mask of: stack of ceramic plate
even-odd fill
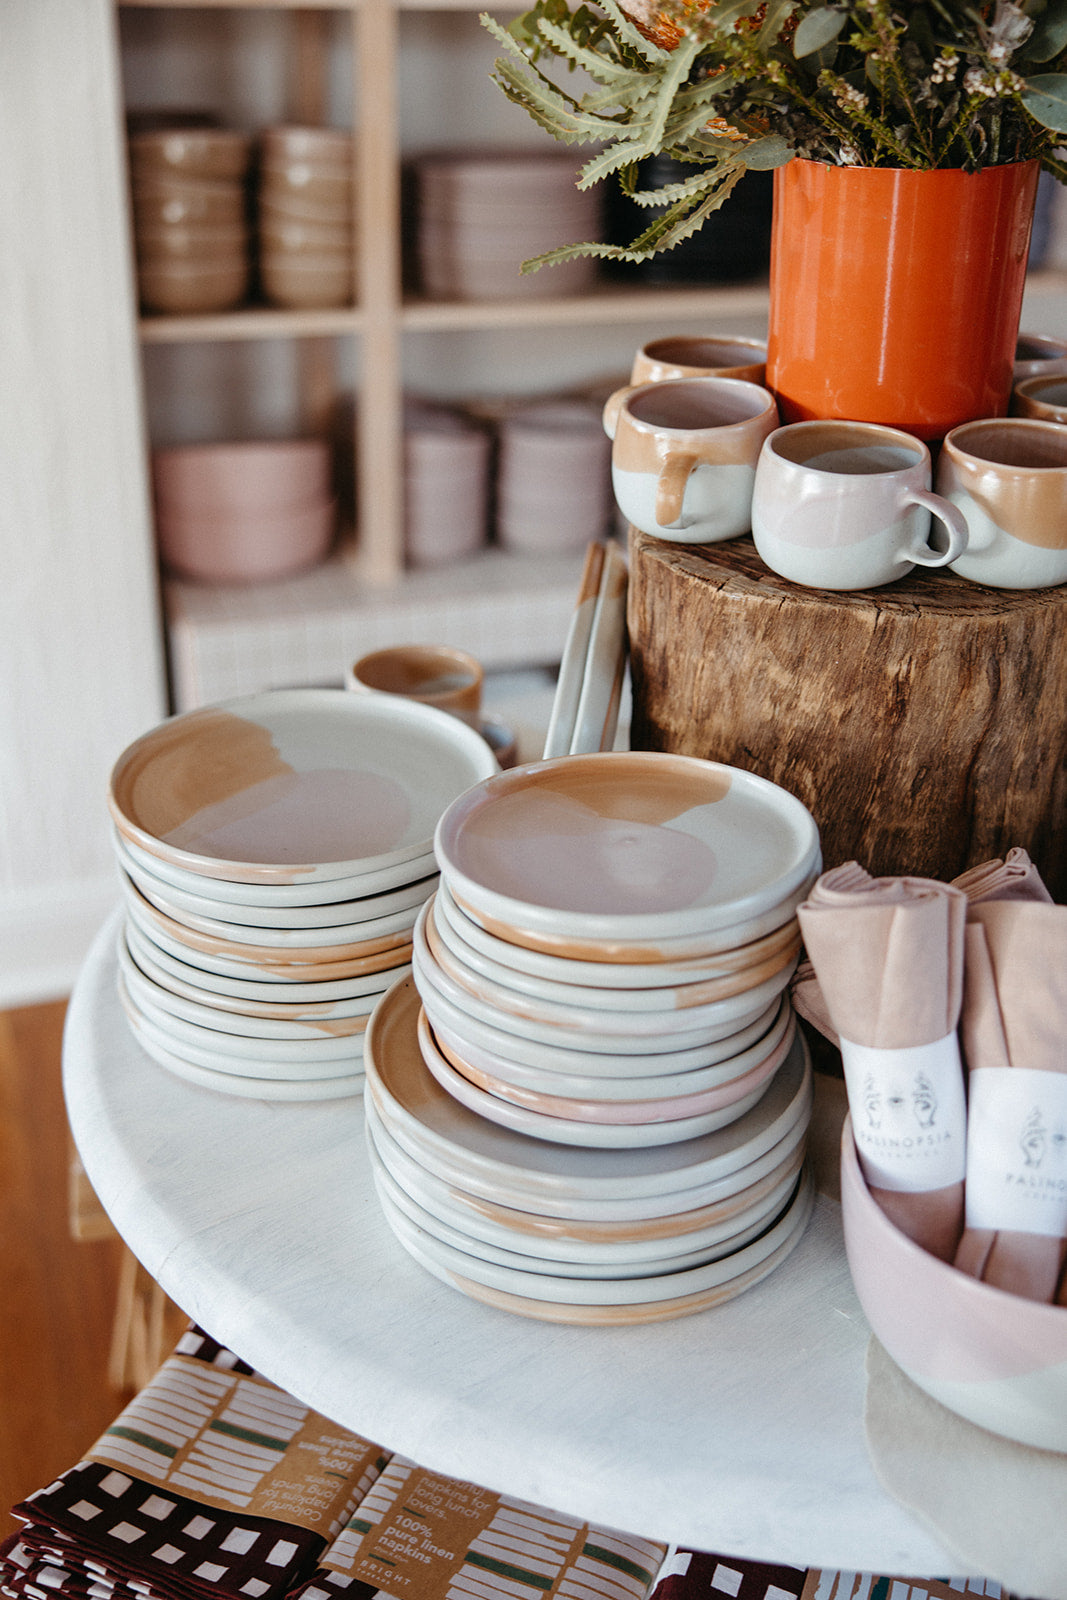
[[[604,431],[600,407],[578,400],[560,400],[515,408],[500,424],[496,495],[496,535],[502,548],[530,554],[565,553],[583,549],[590,539],[600,536],[608,527],[614,503],[611,482],[611,443]]]
[[[131,1026],[153,1059],[183,1078],[229,1093],[261,1098],[322,1099],[358,1092],[362,1083],[363,1039],[370,1011],[386,989],[409,971],[413,923],[437,881],[432,835],[439,816],[460,794],[498,770],[495,758],[480,734],[444,712],[394,697],[349,695],[344,689],[269,692],[174,717],[129,746],[112,771],[109,799],[126,912],[120,943],[120,993]]]
[[[566,152],[491,151],[446,151],[424,155],[415,162],[417,197],[417,259],[422,292],[433,298],[481,299],[507,297],[552,297],[581,293],[595,282],[596,263],[583,258],[522,276],[521,263],[570,242],[580,243],[600,237],[600,201],[594,190],[577,189],[577,165]]]
[[[404,552],[408,566],[420,568],[440,566],[474,553],[487,543],[490,513],[489,503],[492,438],[488,429],[459,409],[412,399],[405,403],[403,417],[404,443]]]
[[[799,1241],[812,1207],[812,1184],[803,1162],[811,1105],[811,1069],[802,1039],[797,1034],[759,1102],[725,1128],[663,1145],[640,1143],[614,1149],[567,1147],[485,1119],[443,1088],[428,1068],[420,1044],[421,997],[410,977],[395,984],[375,1010],[367,1035],[365,1108],[369,1151],[382,1212],[400,1244],[428,1271],[472,1298],[540,1320],[597,1325],[622,1325],[658,1321],[699,1311],[731,1299],[775,1270]]]

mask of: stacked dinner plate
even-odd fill
[[[643,1320],[684,1313],[726,1298],[770,1270],[799,1236],[811,1198],[801,1170],[810,1105],[809,1064],[786,991],[800,950],[796,910],[821,868],[817,828],[803,804],[765,779],[715,763],[643,752],[604,752],[514,769],[472,788],[445,811],[434,837],[441,881],[415,922],[411,977],[382,1001],[367,1036],[368,1126],[383,1208],[399,1239],[419,1261],[472,1294],[555,1320]],[[567,1208],[585,1193],[581,1174],[659,1173],[660,1187],[635,1233],[625,1182],[603,1195],[607,1209]],[[472,1188],[470,1142],[505,1163],[556,1175],[555,1200],[540,1177],[495,1174],[485,1189]],[[767,1171],[747,1169],[789,1135]],[[743,1152],[718,1166],[723,1150]]]
[[[173,717],[129,746],[112,771],[109,800],[125,906],[119,953],[121,999],[134,1032],[153,1059],[179,1076],[222,1092],[264,1099],[327,1099],[360,1092],[364,1037],[370,1012],[385,990],[410,970],[413,923],[437,881],[433,836],[438,817],[459,795],[498,769],[491,750],[477,732],[439,710],[392,697],[351,695],[343,690],[298,690],[261,694]]]

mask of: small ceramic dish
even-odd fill
[[[702,1114],[675,1118],[655,1116],[642,1123],[617,1120],[618,1104],[604,1103],[605,1117],[599,1121],[589,1117],[580,1120],[532,1109],[527,1105],[489,1093],[456,1070],[440,1050],[436,1049],[429,1028],[425,1028],[419,1042],[425,1065],[445,1091],[480,1116],[536,1139],[578,1147],[620,1149],[684,1142],[736,1122],[760,1100],[765,1088],[765,1079],[743,1097]]]
[[[490,1052],[502,1060],[544,1072],[555,1071],[599,1078],[673,1075],[722,1063],[758,1042],[768,1032],[780,1010],[781,1001],[773,1003],[743,1028],[693,1047],[662,1049],[647,1044],[642,1051],[599,1050],[528,1038],[491,1023],[483,1022],[450,1002],[443,994],[424,985],[420,996],[434,1030],[462,1052],[472,1046]]]
[[[607,988],[583,984],[578,973],[568,982],[530,976],[492,961],[462,942],[432,902],[423,932],[429,949],[438,966],[466,988],[506,1010],[516,1009],[533,1016],[551,1016],[553,1007],[619,1012],[671,1010],[701,1015],[707,1007],[741,995],[780,975],[785,988],[799,960],[799,938],[763,963],[719,977],[668,987]]]
[[[397,979],[411,971],[407,965],[336,982],[291,983],[265,982],[215,975],[168,954],[143,936],[131,919],[126,918],[123,938],[137,966],[162,987],[168,988],[172,993],[239,1013],[284,1016],[298,1013],[322,1019],[361,1014],[368,999],[375,1000]]]
[[[120,979],[127,1002],[135,1007],[145,1025],[155,1030],[164,1043],[204,1065],[264,1077],[275,1075],[292,1078],[336,1075],[351,1068],[351,1062],[362,1057],[363,1038],[367,1017],[361,1019],[365,1026],[357,1032],[336,1036],[312,1036],[267,1038],[229,1031],[217,1026],[191,1022],[155,1004],[146,994],[143,984],[135,994],[123,975]],[[218,1021],[230,1021],[220,1013]]]
[[[788,1177],[795,1181],[806,1154],[808,1122],[804,1113],[794,1121],[782,1138],[744,1167],[705,1180],[692,1188],[604,1199],[543,1192],[536,1200],[523,1194],[519,1204],[466,1187],[452,1176],[439,1173],[432,1153],[425,1157],[416,1142],[388,1129],[370,1094],[364,1100],[365,1116],[379,1148],[417,1174],[419,1181],[444,1188],[456,1206],[511,1230],[554,1238],[604,1242],[672,1238],[728,1216],[758,1200]],[[671,1154],[669,1145],[660,1151]]]
[[[819,833],[809,810],[786,790],[754,774],[714,762],[653,752],[609,751],[519,766],[471,788],[443,812],[434,837],[440,870],[458,904],[490,931],[512,938],[515,930],[583,941],[680,939],[730,927],[771,910],[807,881],[819,858]]]
[[[700,1117],[750,1099],[766,1083],[785,1058],[792,1043],[792,1032],[787,1033],[776,1049],[752,1069],[723,1084],[702,1090],[693,1090],[658,1097],[624,1098],[615,1094],[598,1098],[569,1096],[556,1092],[555,1079],[547,1073],[540,1088],[521,1086],[474,1065],[433,1033],[423,1012],[419,1022],[420,1045],[428,1065],[434,1070],[433,1061],[442,1057],[454,1071],[487,1094],[548,1117],[561,1118],[584,1122],[638,1125]]]
[[[437,1083],[422,1059],[417,1033],[419,997],[412,978],[394,985],[375,1009],[364,1039],[364,1072],[380,1118],[401,1145],[439,1175],[499,1203],[542,1210],[544,1196],[564,1200],[628,1200],[686,1190],[739,1171],[774,1147],[800,1121],[810,1121],[812,1068],[799,1031],[792,1051],[753,1110],[728,1127],[681,1143],[616,1150],[569,1147],[538,1140],[486,1120],[458,1102]]]
[[[513,1240],[500,1241],[460,1228],[450,1217],[423,1205],[398,1182],[379,1159],[368,1129],[368,1146],[375,1190],[419,1229],[444,1243],[512,1271],[526,1271],[568,1279],[605,1280],[649,1278],[702,1266],[738,1251],[771,1226],[797,1186],[794,1179],[776,1210],[751,1220],[731,1234],[704,1246],[694,1245],[647,1258],[636,1253],[599,1258],[594,1252],[575,1258],[543,1256],[534,1249],[515,1250]]]
[[[363,1074],[355,1071],[348,1076],[329,1079],[293,1081],[250,1077],[205,1067],[186,1059],[146,1032],[135,1011],[131,1009],[127,1014],[134,1036],[148,1057],[174,1076],[203,1088],[226,1095],[265,1101],[314,1102],[361,1096],[363,1088]]]
[[[416,1227],[380,1192],[379,1199],[386,1221],[403,1248],[436,1276],[469,1294],[477,1284],[490,1293],[475,1296],[501,1306],[557,1321],[592,1320],[574,1313],[596,1310],[598,1323],[623,1324],[659,1320],[716,1305],[769,1274],[799,1242],[812,1211],[814,1192],[811,1178],[806,1175],[780,1219],[757,1239],[736,1252],[703,1266],[642,1278],[572,1279],[505,1268],[451,1247]]]
[[[432,958],[416,924],[411,966],[421,992],[429,989],[449,1000],[457,1010],[549,1047],[562,1042],[592,1051],[639,1055],[648,1049],[697,1047],[756,1020],[780,994],[788,980],[787,973],[732,999],[687,1011],[643,1011],[619,1013],[549,1005],[513,1004],[505,1012],[500,995],[483,988],[484,999],[457,982]]]
[[[287,1015],[243,1012],[236,1012],[211,1002],[193,999],[156,982],[133,958],[121,941],[119,947],[119,967],[129,996],[149,1017],[162,1013],[203,1028],[238,1035],[248,1039],[293,1040],[324,1038],[337,1039],[365,1032],[370,1013],[378,999],[377,995],[363,996],[357,1003],[360,1009],[343,1018],[322,1018]]]
[[[846,1254],[855,1289],[869,1324],[889,1355],[917,1386],[949,1410],[992,1433],[1043,1450],[1067,1453],[1067,1309],[1018,1297],[969,1276],[920,1248],[891,1223],[869,1192],[859,1167],[850,1118],[845,1118],[841,1149],[841,1194]]]
[[[249,926],[258,929],[305,929],[330,930],[364,926],[369,922],[407,910],[416,911],[434,891],[438,878],[431,876],[378,895],[370,895],[327,904],[298,907],[249,905],[196,892],[171,884],[142,865],[118,842],[116,853],[122,868],[145,897],[172,915],[175,911],[216,920],[221,923]]]
[[[780,927],[751,942],[696,959],[652,962],[601,962],[551,954],[499,939],[466,916],[454,901],[445,881],[439,879],[435,893],[434,918],[442,937],[447,929],[460,943],[460,949],[470,965],[475,965],[474,955],[493,965],[485,969],[492,977],[497,969],[510,971],[515,988],[522,977],[613,989],[646,988],[673,988],[725,977],[781,956],[788,960],[800,950],[799,920],[790,914]]]
[[[130,886],[151,907],[174,924],[218,943],[220,948],[247,946],[255,949],[290,952],[289,959],[300,960],[302,950],[315,951],[317,959],[337,959],[371,953],[410,937],[423,900],[381,917],[324,927],[253,925],[212,915],[205,915],[181,905],[170,895],[147,884],[139,885],[131,877]]]
[[[241,882],[288,884],[352,877],[413,860],[430,852],[437,819],[453,800],[499,769],[491,750],[476,730],[438,710],[394,697],[356,696],[340,688],[265,692],[174,716],[136,741],[117,760],[110,779],[109,804],[113,821],[123,837],[155,856],[203,876]]]
[[[345,1053],[336,1059],[324,1061],[273,1059],[265,1052],[254,1057],[225,1051],[187,1036],[181,1029],[168,1026],[173,1019],[159,1020],[131,997],[120,976],[119,981],[120,999],[128,1018],[135,1021],[139,1039],[147,1040],[194,1065],[229,1076],[255,1078],[258,1082],[274,1079],[289,1082],[308,1082],[350,1077],[362,1062],[361,1037],[340,1041],[346,1048]],[[268,1047],[271,1042],[255,1041]]]
[[[380,1164],[415,1202],[466,1234],[522,1255],[538,1256],[547,1261],[590,1262],[623,1266],[628,1260],[661,1261],[684,1250],[717,1247],[752,1226],[763,1226],[781,1211],[796,1184],[804,1158],[803,1147],[768,1180],[725,1202],[701,1210],[626,1222],[587,1224],[501,1207],[488,1208],[439,1179],[410,1159],[392,1138],[369,1105],[366,1119],[367,1137]]]
[[[131,862],[165,884],[196,894],[208,894],[222,905],[231,903],[256,910],[274,908],[310,908],[350,903],[396,890],[437,877],[436,861],[432,851],[381,870],[319,882],[290,885],[272,883],[251,884],[204,876],[181,868],[140,848],[113,828],[113,844],[121,865]]]
[[[151,922],[140,907],[127,903],[127,917],[147,940],[175,958],[221,977],[306,985],[322,980],[335,981],[385,972],[409,964],[413,947],[409,944],[402,944],[360,959],[323,962],[304,961],[295,963],[282,959],[236,959],[199,948],[172,936],[160,920]]]
[[[278,962],[294,966],[327,963],[333,964],[374,958],[409,942],[412,926],[410,912],[400,913],[397,918],[382,919],[396,925],[391,930],[372,938],[337,944],[322,940],[320,930],[314,930],[316,943],[282,942],[276,930],[264,930],[275,935],[274,942],[251,942],[248,936],[253,931],[234,924],[235,938],[192,926],[190,922],[176,919],[144,897],[129,879],[122,886],[125,903],[140,926],[163,933],[188,948],[209,956],[219,956],[255,965]]]
[[[453,1029],[439,1022],[433,1029],[436,1044],[458,1070],[480,1083],[484,1077],[516,1091],[532,1091],[578,1101],[633,1101],[697,1095],[736,1084],[741,1079],[773,1062],[776,1067],[789,1051],[796,1025],[790,1001],[783,995],[775,1020],[755,1044],[724,1061],[687,1071],[650,1075],[641,1073],[644,1057],[628,1058],[634,1071],[616,1076],[568,1073],[559,1070],[552,1050],[541,1051],[541,1060],[534,1065],[516,1062],[457,1035]]]

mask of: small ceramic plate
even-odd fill
[[[695,936],[743,922],[779,904],[808,878],[819,856],[818,829],[808,809],[784,789],[754,774],[714,762],[653,752],[611,751],[520,766],[474,786],[447,808],[435,832],[435,850],[442,874],[458,904],[491,931],[510,938],[510,930],[545,932],[556,938],[636,941]]]
[[[672,989],[687,992],[695,985],[726,979],[776,960],[790,961],[799,951],[801,943],[798,919],[791,915],[783,926],[747,945],[732,948],[696,961],[647,963],[597,962],[554,956],[495,938],[458,909],[444,882],[439,880],[434,898],[434,924],[441,937],[475,969],[528,992],[540,992],[527,986],[546,982],[589,989],[627,990]],[[611,1004],[609,996],[602,1003]]]
[[[391,891],[436,875],[436,860],[431,847],[421,854],[387,868],[348,877],[304,883],[247,883],[219,878],[208,878],[143,850],[113,827],[111,836],[120,865],[128,863],[148,871],[162,882],[190,893],[209,893],[216,900],[255,908],[328,906]]]
[[[739,1103],[760,1089],[783,1062],[792,1044],[792,1028],[782,1037],[777,1047],[748,1071],[723,1084],[704,1089],[657,1096],[576,1096],[557,1093],[554,1075],[545,1073],[539,1088],[516,1084],[474,1065],[439,1036],[434,1034],[423,1010],[419,1019],[419,1036],[424,1058],[433,1072],[436,1059],[442,1056],[452,1069],[483,1092],[545,1116],[567,1118],[580,1122],[640,1124],[702,1116]],[[601,1080],[601,1085],[611,1084],[614,1080]]]
[[[225,925],[230,938],[234,924],[257,929],[256,943],[271,942],[261,937],[264,930],[320,930],[319,943],[341,941],[346,930],[359,928],[405,911],[415,911],[433,893],[438,880],[436,874],[385,893],[340,901],[326,905],[296,906],[247,905],[188,890],[169,883],[155,872],[148,871],[125,850],[116,850],[120,865],[143,895],[180,922],[182,916],[207,919],[213,925]],[[349,938],[364,936],[349,932]],[[310,937],[303,942],[317,942]],[[200,880],[208,886],[211,880]]]
[[[474,729],[446,713],[400,697],[351,695],[343,689],[303,689],[254,695],[172,717],[128,747],[113,767],[109,790],[110,813],[121,835],[150,854],[212,879],[283,884],[334,879],[382,869],[427,854],[439,816],[461,793],[500,770],[489,746]]]
[[[364,1041],[364,1071],[382,1121],[405,1150],[414,1150],[438,1175],[500,1203],[539,1209],[543,1195],[566,1199],[628,1199],[692,1188],[745,1167],[778,1143],[798,1121],[811,1119],[811,1067],[799,1030],[792,1051],[753,1110],[727,1127],[680,1143],[615,1150],[568,1147],[533,1138],[491,1122],[462,1105],[436,1082],[422,1059],[417,1033],[419,995],[412,978],[393,985],[373,1013]]]
[[[354,1057],[343,1070],[302,1074],[298,1072],[257,1075],[254,1069],[243,1072],[239,1059],[203,1057],[194,1047],[188,1047],[155,1028],[125,994],[120,982],[119,995],[132,1030],[142,1047],[159,1062],[193,1081],[224,1089],[228,1092],[262,1098],[299,1099],[335,1098],[353,1092],[356,1083],[362,1093],[363,1079],[360,1058]]]
[[[600,1050],[529,1039],[494,1024],[485,1023],[450,1003],[442,994],[423,984],[421,998],[436,1033],[448,1033],[451,1042],[462,1050],[471,1043],[500,1057],[540,1071],[572,1072],[580,1076],[607,1077],[653,1076],[680,1073],[722,1062],[760,1039],[768,1032],[782,1005],[781,997],[739,1031],[694,1047],[662,1049],[647,1041],[641,1051]]]
[[[128,993],[148,1013],[161,1012],[195,1025],[252,1039],[272,1040],[335,1039],[365,1032],[369,1015],[379,995],[360,997],[360,1010],[344,1018],[324,1018],[269,1015],[230,1011],[223,1007],[176,994],[165,986],[159,984],[135,962],[122,939],[118,949],[119,965]]]
[[[220,978],[176,959],[144,939],[127,918],[123,929],[126,947],[143,974],[174,995],[202,1004],[228,1010],[238,1015],[305,1018],[321,1022],[364,1014],[397,978],[409,974],[409,966],[335,984],[281,985]],[[341,990],[341,997],[334,997],[330,991]]]
[[[145,1028],[159,1037],[162,1043],[196,1063],[219,1070],[263,1077],[301,1078],[339,1076],[352,1071],[355,1063],[362,1060],[364,1031],[330,1038],[280,1039],[253,1038],[189,1022],[157,1007],[141,993],[135,995],[120,976],[123,1002],[136,1011]]]
[[[747,1204],[721,1211],[700,1226],[687,1224],[677,1232],[669,1231],[673,1219],[655,1219],[657,1226],[646,1225],[643,1233],[631,1223],[631,1237],[573,1237],[553,1228],[532,1226],[553,1220],[512,1211],[504,1222],[457,1199],[454,1190],[409,1160],[370,1110],[366,1119],[368,1140],[374,1156],[402,1192],[431,1215],[469,1238],[529,1260],[540,1259],[546,1263],[561,1262],[574,1267],[595,1267],[598,1275],[625,1276],[632,1262],[647,1270],[677,1270],[686,1264],[695,1264],[699,1252],[723,1253],[748,1241],[740,1235],[754,1237],[782,1210],[795,1187],[803,1158],[800,1152],[785,1173]]]
[[[149,923],[163,927],[168,933],[195,948],[247,960],[280,959],[294,963],[348,960],[372,955],[410,939],[417,912],[409,909],[364,925],[348,925],[335,929],[287,930],[251,928],[196,916],[164,906],[157,897],[148,899],[128,877],[122,886],[127,903],[135,906]]]
[[[688,1010],[641,1011],[618,1013],[592,1008],[553,1006],[546,1002],[513,1004],[505,1011],[505,996],[485,985],[477,994],[458,982],[435,961],[422,934],[422,923],[416,925],[412,955],[412,971],[420,991],[430,990],[450,1001],[453,1007],[484,1022],[550,1047],[560,1043],[593,1051],[638,1055],[649,1049],[696,1047],[736,1030],[762,1015],[786,987],[790,973],[786,970],[752,990],[705,1007]]]
[[[565,1022],[578,1012],[610,1014],[622,1021],[621,1013],[672,1011],[696,1021],[719,1016],[716,1008],[778,978],[784,990],[798,962],[799,942],[794,953],[777,955],[765,963],[722,978],[671,988],[601,988],[532,977],[500,967],[490,972],[490,963],[475,953],[470,961],[459,940],[435,914],[435,904],[431,899],[426,916],[420,922],[420,936],[437,967],[465,989],[505,1012],[541,1020]]]
[[[657,1145],[686,1141],[716,1130],[738,1120],[760,1100],[767,1084],[763,1079],[743,1097],[704,1114],[673,1118],[663,1116],[643,1122],[621,1122],[613,1115],[619,1107],[604,1102],[605,1117],[600,1122],[591,1117],[580,1120],[532,1109],[526,1104],[495,1096],[468,1079],[436,1048],[428,1025],[420,1035],[420,1048],[428,1069],[446,1092],[484,1118],[534,1138],[572,1146],[607,1149],[645,1148]]]
[[[771,1270],[800,1239],[811,1213],[815,1189],[809,1174],[805,1174],[781,1217],[750,1244],[714,1262],[683,1271],[638,1278],[574,1279],[517,1270],[487,1262],[443,1242],[417,1227],[380,1192],[379,1199],[386,1221],[403,1247],[435,1275],[458,1288],[473,1282],[497,1293],[542,1307],[551,1306],[560,1312],[577,1307],[616,1311],[621,1322],[651,1320],[644,1308],[660,1307],[660,1317],[721,1303],[723,1290],[738,1292],[759,1279],[751,1276],[761,1267]],[[572,1320],[563,1315],[550,1320]]]
[[[235,957],[186,941],[169,923],[145,903],[141,906],[127,898],[127,917],[146,940],[178,959],[221,977],[306,985],[322,980],[335,981],[385,972],[409,963],[412,949],[410,943],[391,946],[375,954],[356,959],[294,962],[284,959],[278,951],[259,959],[250,957],[250,947],[244,947],[247,956]]]

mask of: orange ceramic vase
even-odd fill
[[[962,421],[1007,413],[1039,170],[1037,161],[987,167],[980,172],[838,167],[796,158],[775,172],[767,374],[783,420],[842,418],[888,424],[935,441]]]

